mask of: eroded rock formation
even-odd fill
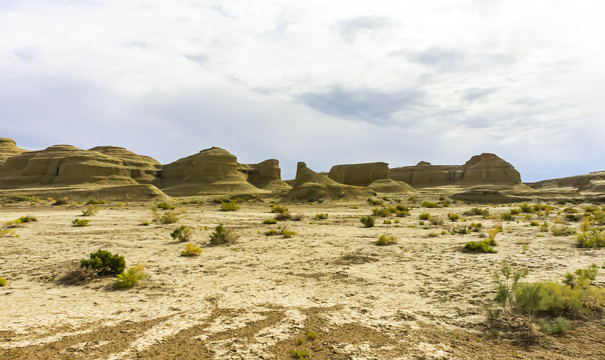
[[[368,188],[342,184],[335,181],[324,175],[317,174],[306,166],[305,162],[298,162],[296,177],[294,181],[292,189],[283,197],[282,202],[288,202],[292,201],[301,202],[327,200],[350,200],[366,198],[376,194]]]
[[[16,146],[16,142],[13,139],[1,137],[0,140],[0,165],[6,161],[9,157],[20,154],[27,151]]]
[[[122,160],[124,166],[130,169],[130,175],[137,183],[158,185],[157,176],[162,169],[162,164],[151,157],[137,154],[122,147],[110,146],[98,146],[89,150],[96,151],[109,156]]]
[[[427,162],[421,162],[414,166],[394,168],[390,170],[390,178],[403,181],[414,187],[426,187],[456,185],[477,185],[481,184],[488,185],[516,185],[521,183],[520,173],[510,164],[494,154],[484,153],[483,154],[474,156],[463,165],[432,165]]]
[[[281,170],[279,166],[279,161],[275,159],[269,159],[257,164],[238,164],[238,171],[244,174],[246,180],[255,187],[273,192],[285,191],[291,189],[291,186],[281,180]]]
[[[335,181],[343,184],[359,186],[367,186],[377,180],[389,178],[389,171],[388,164],[383,162],[376,162],[372,163],[350,164],[332,166],[328,176]]]
[[[417,191],[412,187],[406,183],[402,181],[390,179],[382,179],[374,181],[368,187],[374,191],[380,193],[412,193]]]
[[[205,194],[226,194],[247,193],[251,194],[263,191],[248,183],[244,174],[238,170],[239,165],[236,157],[227,151],[217,147],[212,147],[164,166],[161,177],[162,190],[167,194],[173,196],[185,196]]]

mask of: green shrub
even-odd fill
[[[391,220],[385,220],[384,219],[383,224],[391,224]]]
[[[547,321],[542,319],[539,321],[542,331],[550,335],[561,335],[566,333],[569,329],[569,321],[564,317],[560,316],[551,321]]]
[[[510,210],[510,214],[514,216],[515,215],[517,215],[521,213],[522,212],[521,209],[515,209],[517,208],[513,209]]]
[[[164,224],[168,224],[177,223],[179,220],[178,214],[176,212],[170,211],[166,211],[159,217],[157,221]]]
[[[374,226],[375,221],[375,217],[373,216],[368,216],[366,217],[361,217],[360,220],[364,227],[369,228]]]
[[[492,239],[485,239],[487,240],[479,241],[471,241],[466,243],[464,249],[467,251],[472,252],[493,253],[498,252],[494,249],[493,249],[492,245],[496,245],[494,240]]]
[[[296,233],[295,231],[291,231],[286,229],[282,229],[282,234],[284,238],[290,238],[297,234]]]
[[[240,207],[236,202],[232,202],[223,202],[221,205],[221,210],[224,211],[236,211],[240,209]]]
[[[328,218],[328,214],[327,213],[321,214],[323,213],[319,213],[315,215],[315,219],[319,220],[323,220]]]
[[[279,230],[271,229],[265,232],[266,237],[267,236],[271,236],[280,234]]]
[[[189,241],[191,234],[191,229],[185,225],[181,225],[173,231],[170,235],[174,240],[177,240],[181,242]]]
[[[525,202],[520,205],[521,212],[522,210],[525,213],[534,213],[536,211],[535,208],[529,205]]]
[[[549,230],[549,226],[547,222],[545,220],[539,227],[540,231],[543,232],[548,232]]]
[[[311,340],[315,340],[317,338],[317,334],[316,332],[307,330],[306,333],[307,339]]]
[[[175,206],[170,204],[165,201],[164,201],[157,204],[156,203],[156,207],[159,209],[166,210],[174,210],[175,208]]]
[[[81,227],[86,226],[89,224],[90,220],[86,219],[76,219],[72,221],[72,224],[77,227]]]
[[[381,235],[377,241],[375,245],[384,246],[395,244],[397,243],[397,239],[395,236],[391,235]]]
[[[125,267],[125,262],[124,257],[117,254],[115,255],[108,251],[99,249],[96,253],[91,253],[89,259],[83,259],[79,262],[81,267],[85,267],[93,269],[97,271],[99,275],[106,275],[111,274],[115,275],[123,272]]]
[[[36,222],[38,221],[36,217],[31,216],[27,215],[29,216],[23,216],[16,220],[19,222],[22,223]]]
[[[530,224],[530,226],[535,226],[537,227],[541,225],[536,221],[531,221]]]
[[[300,360],[307,359],[309,355],[308,350],[302,350],[292,349],[291,348],[290,353],[292,357]]]
[[[99,205],[104,204],[107,202],[103,199],[89,199],[86,203],[85,205]]]
[[[289,213],[289,210],[285,207],[278,206],[276,205],[272,205],[271,208],[271,213],[276,213],[280,214]]]
[[[276,224],[278,221],[275,219],[265,219],[263,222],[263,224]]]
[[[580,216],[579,216],[575,214],[566,214],[565,218],[567,221],[571,221],[576,222],[580,220]]]
[[[439,204],[432,202],[427,201],[423,201],[422,203],[422,207],[429,208],[438,208],[439,206]]]
[[[550,228],[551,233],[555,236],[567,236],[575,234],[575,230],[571,228],[564,225],[560,225],[556,224]]]
[[[586,229],[588,230],[576,235],[577,239],[577,246],[584,248],[590,248],[605,247],[605,231],[601,231],[597,229]]]
[[[56,200],[53,204],[52,202],[52,206],[57,206],[64,205],[68,204],[69,201],[67,197],[63,197],[62,199]]]
[[[469,225],[469,230],[472,232],[480,232],[482,229],[482,224],[480,223],[474,223],[474,222]]]
[[[429,213],[423,213],[419,215],[419,219],[422,220],[429,220],[431,217]]]
[[[448,219],[453,222],[457,221],[461,218],[460,217],[458,214],[452,213],[448,213]]]
[[[7,280],[2,277],[0,277],[0,287],[2,287],[6,286],[7,282]]]
[[[86,209],[82,211],[82,216],[94,216],[98,214],[99,209],[98,205],[94,204],[89,204]]]
[[[462,235],[469,234],[470,232],[469,228],[463,225],[459,226],[452,226],[450,230],[451,234],[458,234]]]
[[[198,246],[195,245],[191,243],[187,243],[186,246],[185,250],[181,252],[180,256],[189,257],[194,256],[198,256],[202,253],[202,249]]]
[[[591,284],[595,279],[598,271],[597,264],[592,264],[585,269],[577,269],[574,274],[567,272],[564,279],[562,283],[569,286],[573,288],[577,285],[582,286],[586,286]]]
[[[210,243],[212,245],[216,245],[231,244],[235,243],[239,236],[234,233],[231,229],[225,229],[223,225],[219,224],[215,229],[211,236]]]
[[[595,211],[594,213],[593,211],[591,218],[592,218],[592,222],[597,225],[605,225],[605,212],[603,211]]]
[[[148,276],[144,271],[144,265],[138,264],[130,268],[126,271],[116,275],[117,277],[115,284],[116,287],[131,287],[137,284],[141,280]]]
[[[507,221],[512,221],[513,219],[513,214],[509,211],[510,212],[506,212],[500,215],[501,219]]]
[[[438,217],[430,217],[430,219],[429,220],[432,225],[438,226],[443,225],[444,222],[442,218]]]
[[[376,206],[381,206],[383,205],[383,201],[381,200],[368,198],[367,200],[371,205]]]

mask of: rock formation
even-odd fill
[[[304,162],[299,162],[297,166],[297,172],[292,189],[282,198],[281,202],[302,202],[328,200],[349,200],[367,198],[376,194],[368,188],[341,184],[333,180],[326,176],[318,174],[308,168]]]
[[[402,181],[390,179],[381,179],[373,182],[368,186],[370,189],[378,193],[412,193],[417,191],[406,183]]]
[[[401,180],[416,188],[421,187],[446,186],[449,185],[490,185],[494,184],[499,185],[514,185],[521,184],[520,173],[510,164],[494,154],[484,153],[483,154],[474,156],[463,165],[432,165],[427,162],[421,162],[414,166],[402,167],[391,169],[389,174],[391,179]]]
[[[122,147],[108,146],[98,146],[89,150],[99,152],[106,155],[120,159],[126,168],[130,169],[130,176],[137,182],[141,184],[151,184],[158,185],[157,176],[162,169],[162,165],[156,160],[148,156],[139,155]]]
[[[534,189],[544,191],[560,191],[564,190],[571,191],[595,191],[595,189],[601,189],[604,181],[605,181],[605,171],[600,171],[582,175],[546,180],[533,183],[528,183],[529,186]]]
[[[359,186],[367,186],[377,180],[389,178],[389,171],[388,164],[383,162],[376,162],[372,163],[350,164],[332,166],[328,176],[335,181],[343,184]]]
[[[10,138],[5,138],[1,137],[0,140],[0,165],[4,163],[9,157],[20,154],[27,151],[16,146],[16,142]]]
[[[187,196],[205,194],[251,194],[264,192],[246,181],[246,176],[238,170],[237,157],[218,147],[212,147],[164,166],[161,177],[162,190],[167,194],[173,196]]]
[[[246,180],[255,187],[273,192],[285,191],[291,189],[291,186],[281,180],[281,170],[279,166],[279,161],[275,159],[269,159],[257,164],[238,164],[238,171],[244,174]]]

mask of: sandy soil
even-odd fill
[[[491,219],[461,214],[473,206],[457,204],[447,208],[412,208],[410,217],[399,218],[400,224],[383,224],[384,218],[378,218],[374,228],[363,228],[358,217],[370,214],[372,206],[367,203],[350,205],[327,204],[286,205],[292,213],[302,215],[302,220],[282,222],[298,234],[291,239],[263,234],[278,225],[263,225],[262,220],[273,217],[268,202],[244,204],[238,212],[221,212],[217,204],[187,205],[179,223],[193,228],[192,242],[204,246],[200,257],[179,257],[185,245],[169,237],[176,224],[141,226],[141,222],[152,220],[151,204],[103,205],[87,227],[72,227],[71,222],[80,215],[85,205],[59,207],[47,205],[8,204],[0,208],[0,224],[29,214],[39,220],[16,229],[17,237],[0,237],[0,275],[9,281],[0,291],[0,359],[291,359],[290,349],[308,350],[310,359],[509,359],[513,358],[584,359],[605,358],[605,318],[572,320],[572,328],[564,337],[550,336],[537,331],[531,343],[515,332],[494,336],[489,333],[483,304],[493,303],[492,275],[504,260],[530,270],[527,281],[560,280],[566,272],[592,264],[605,265],[605,251],[576,249],[574,236],[556,237],[533,226],[521,215],[503,225],[505,231],[497,236],[497,254],[472,254],[461,251],[465,242],[480,239],[480,233],[453,236],[448,230],[454,225],[481,222],[485,233],[500,222],[497,215],[511,208],[490,206]],[[101,248],[124,255],[128,266],[145,263],[148,277],[131,289],[115,290],[112,278],[100,278],[83,285],[65,285],[58,282],[70,264]],[[207,247],[211,232],[219,222],[241,235],[236,245]],[[444,225],[419,224],[418,214],[426,212],[444,219]],[[397,245],[375,246],[375,242],[381,234],[396,235]],[[447,213],[459,213],[466,223],[448,221]],[[605,269],[596,278],[596,285],[605,286]],[[329,213],[328,220],[314,220],[316,213]],[[307,330],[318,334],[314,341],[306,337]],[[551,223],[556,211],[545,220]]]

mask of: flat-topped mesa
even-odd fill
[[[288,190],[292,187],[282,180],[281,179],[281,170],[279,166],[279,161],[275,159],[269,159],[257,164],[238,164],[238,171],[241,172],[249,183],[258,188],[275,192]]]
[[[516,185],[521,184],[521,178],[519,172],[509,163],[500,158],[494,154],[484,153],[483,154],[474,156],[463,165],[432,165],[426,162],[420,162],[414,166],[394,168],[390,170],[390,178],[403,181],[414,187],[425,187],[455,185]]]
[[[47,185],[65,185],[90,183],[105,184],[137,184],[130,176],[130,171],[120,159],[94,151],[84,150],[68,145],[55,145],[43,150],[26,152],[10,157],[0,168],[0,187],[4,188],[21,187],[34,184]]]
[[[90,151],[96,151],[109,156],[117,158],[123,161],[124,166],[130,169],[131,174],[130,175],[134,180],[141,184],[152,184],[157,185],[158,181],[157,176],[162,169],[161,163],[151,157],[137,154],[122,147],[112,146],[96,146],[98,147],[91,148]]]
[[[201,151],[196,154],[183,158],[164,166],[161,175],[162,190],[170,196],[187,196],[205,194],[249,194],[263,192],[246,181],[244,174],[238,171],[237,157],[225,150],[217,147],[213,147]]]
[[[374,162],[372,163],[350,164],[336,165],[332,167],[328,175],[330,179],[343,184],[359,186],[367,186],[377,180],[385,179],[389,179],[389,171],[388,164],[383,162]]]
[[[324,175],[319,174],[308,168],[304,162],[297,163],[297,171],[295,180],[294,180],[292,189],[282,198],[281,202],[288,202],[292,201],[297,202],[317,201],[326,200],[343,200],[364,199],[376,194],[372,191],[365,187],[354,186],[342,184],[335,181]]]
[[[0,137],[0,165],[6,161],[9,157],[20,154],[27,151],[16,146],[16,142],[13,139],[4,137]]]

